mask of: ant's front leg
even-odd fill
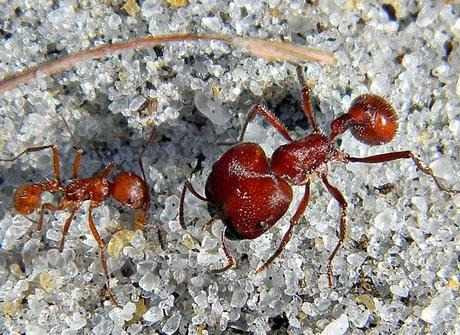
[[[201,195],[195,190],[193,186],[189,180],[187,180],[184,184],[184,186],[181,195],[179,207],[179,221],[182,228],[186,230],[187,229],[185,224],[184,213],[184,209],[185,195],[187,190],[188,190],[196,197],[201,200],[205,202],[209,202],[209,200],[205,197]]]
[[[236,265],[236,263],[235,259],[231,255],[226,245],[225,240],[225,232],[227,227],[224,227],[221,233],[221,236],[222,244],[225,256],[228,264],[224,267],[220,269],[215,269],[211,271],[214,273],[222,273],[232,268]]]
[[[53,204],[49,203],[45,203],[40,206],[40,212],[38,221],[37,221],[26,216],[24,216],[26,219],[33,223],[37,225],[37,230],[40,231],[42,230],[43,224],[44,213],[44,209],[47,209],[48,211],[52,211],[52,212],[60,210],[61,208]]]
[[[139,209],[134,209],[133,216],[133,220],[132,227],[134,231],[139,230],[143,231],[147,222],[148,208],[148,207],[144,209],[143,208]]]
[[[39,221],[38,222],[38,231],[42,231],[41,230],[43,226],[44,209],[45,209],[51,212],[53,212],[63,209],[60,207],[50,203],[45,203],[41,205]]]
[[[410,151],[401,151],[399,152],[393,152],[376,155],[365,157],[354,157],[346,156],[345,159],[346,162],[351,162],[374,163],[381,163],[401,159],[412,159],[418,168],[424,173],[428,175],[433,179],[437,186],[440,190],[445,192],[459,194],[460,190],[448,188],[436,177],[431,169],[423,164],[419,158],[414,154]]]

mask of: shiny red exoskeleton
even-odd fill
[[[73,172],[71,181],[67,184],[63,183],[60,176],[60,168],[59,157],[56,145],[47,145],[43,146],[27,148],[15,157],[8,159],[0,159],[0,161],[14,161],[26,153],[34,152],[51,149],[53,162],[54,179],[39,183],[27,184],[21,186],[16,190],[13,203],[16,210],[23,215],[29,215],[39,209],[39,221],[30,220],[37,223],[38,230],[42,230],[44,210],[52,211],[69,210],[70,213],[63,226],[59,248],[59,252],[63,251],[66,236],[76,212],[82,205],[84,201],[90,201],[87,220],[89,228],[97,243],[100,250],[100,259],[108,293],[111,301],[116,304],[115,298],[109,287],[109,275],[105,253],[105,244],[98,232],[92,216],[93,209],[99,206],[111,196],[119,202],[134,210],[133,229],[143,229],[146,223],[150,200],[149,188],[145,178],[142,162],[142,158],[146,145],[138,159],[142,174],[142,178],[132,172],[122,171],[118,164],[112,163],[105,167],[98,175],[87,178],[78,178],[82,150],[78,149],[73,165]],[[62,199],[58,205],[50,203],[41,203],[41,197],[44,192],[56,193],[63,192]],[[114,169],[119,170],[110,181],[109,176]],[[147,144],[154,138],[153,130]]]
[[[248,113],[240,138],[241,142],[248,123],[259,113],[289,142],[275,150],[271,158],[267,158],[262,148],[257,143],[240,143],[226,151],[213,166],[205,187],[205,197],[196,192],[191,183],[186,180],[181,197],[179,216],[181,225],[185,228],[184,211],[184,200],[187,189],[200,199],[207,202],[210,208],[214,208],[225,225],[222,235],[223,248],[229,265],[215,272],[225,271],[235,265],[235,259],[229,254],[223,237],[238,239],[253,239],[260,236],[280,220],[290,206],[293,196],[291,185],[304,187],[303,197],[277,250],[256,272],[264,271],[284,249],[292,235],[293,229],[306,209],[309,200],[311,179],[315,175],[319,177],[331,195],[338,203],[341,209],[340,222],[338,234],[339,240],[329,257],[327,266],[328,284],[332,287],[332,262],[345,238],[347,219],[347,201],[340,191],[328,181],[327,163],[346,163],[350,162],[379,163],[402,159],[412,159],[419,169],[433,178],[439,189],[452,193],[459,193],[460,191],[446,188],[434,175],[411,151],[400,151],[365,157],[353,157],[341,151],[334,142],[338,135],[350,130],[354,137],[363,143],[374,146],[390,142],[396,134],[398,126],[396,111],[383,97],[369,94],[357,97],[352,103],[347,113],[332,121],[330,133],[326,133],[319,128],[314,117],[310,100],[310,90],[305,84],[301,70],[298,67],[298,77],[303,88],[301,94],[304,114],[313,127],[313,132],[305,138],[293,140],[282,123],[262,105],[257,105]]]

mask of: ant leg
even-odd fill
[[[206,222],[203,226],[202,229],[203,231],[207,229],[208,229],[208,227],[212,226],[217,220],[216,218],[212,218]]]
[[[401,159],[406,159],[410,158],[422,172],[430,176],[434,181],[439,189],[446,192],[451,193],[460,193],[460,190],[448,188],[436,177],[431,169],[423,164],[419,158],[414,154],[410,151],[401,151],[399,152],[393,152],[365,157],[351,157],[347,156],[346,159],[347,162],[377,163],[386,162]]]
[[[271,263],[283,252],[287,244],[291,239],[294,226],[298,223],[298,221],[304,213],[308,204],[310,196],[310,182],[309,179],[305,186],[304,194],[294,215],[290,221],[290,225],[286,233],[285,233],[279,246],[275,253],[261,266],[254,273],[258,274],[266,270]]]
[[[102,267],[104,278],[105,276],[106,287],[111,301],[114,305],[118,305],[109,285],[109,276],[107,263],[105,254],[104,250],[105,248],[105,244],[98,232],[93,220],[92,215],[92,209],[93,203],[90,203],[88,214],[88,223],[90,230],[98,245],[100,250],[100,259]]]
[[[347,211],[348,204],[345,198],[340,191],[329,183],[327,176],[323,174],[321,177],[323,183],[326,187],[332,196],[338,203],[341,209],[340,219],[339,234],[339,240],[336,246],[332,252],[328,259],[327,272],[329,288],[333,286],[332,262],[338,251],[344,241],[346,232],[346,225],[348,220]]]
[[[299,82],[302,87],[301,92],[302,104],[302,108],[306,117],[314,129],[315,131],[319,130],[316,120],[314,116],[310,96],[311,88],[307,85],[305,80],[303,71],[301,66],[296,66],[297,77],[298,77]]]
[[[146,224],[147,219],[148,209],[135,209],[133,213],[133,222],[132,227],[135,232],[135,230],[139,230],[143,231]]]
[[[226,227],[224,227],[221,233],[221,237],[223,249],[228,263],[224,268],[211,270],[214,273],[221,273],[226,271],[234,267],[236,263],[234,258],[233,258],[229,252],[227,247],[225,243],[225,235]]]
[[[194,196],[203,201],[208,202],[208,200],[206,197],[202,196],[195,190],[193,186],[189,180],[187,180],[184,184],[180,200],[179,211],[179,221],[182,228],[186,230],[187,229],[185,224],[184,215],[184,203],[186,191],[188,189]]]
[[[11,158],[7,159],[0,159],[0,161],[10,161],[10,162],[14,161],[22,156],[27,153],[34,152],[36,152],[44,150],[51,148],[52,152],[53,165],[54,175],[55,178],[58,183],[61,184],[60,175],[59,160],[59,156],[57,150],[57,146],[53,144],[52,145],[48,145],[36,147],[33,147],[27,148],[17,155]]]
[[[73,165],[73,170],[72,179],[74,179],[74,180],[78,178],[78,173],[80,165],[81,157],[82,153],[83,155],[83,151],[80,147],[79,149],[78,147],[75,159]]]
[[[143,231],[147,221],[148,211],[150,204],[150,198],[149,196],[144,205],[139,209],[135,209],[133,216],[133,222],[132,226],[133,230],[141,230]],[[139,155],[138,162],[141,172],[143,181],[148,189],[148,183],[147,185],[142,159],[146,149],[153,139],[157,130],[153,127],[150,135]],[[111,172],[113,168],[121,169],[120,165],[114,163],[110,163],[100,174],[105,177]],[[164,234],[160,231],[160,227],[158,226],[159,231],[158,233],[160,238]],[[162,248],[165,244],[160,239],[160,243],[162,243]]]
[[[256,104],[248,113],[242,127],[241,133],[238,140],[240,142],[242,141],[248,125],[255,117],[257,113],[262,116],[287,140],[291,143],[292,139],[284,125],[262,104]]]
[[[117,163],[109,163],[104,169],[103,171],[98,174],[98,177],[107,177],[114,168],[116,168],[121,171],[122,171],[122,167]]]
[[[44,208],[48,209],[50,211],[56,211],[62,209],[50,203],[45,203],[40,206],[40,211],[39,220],[37,221],[25,216],[24,217],[31,222],[37,225],[37,230],[40,231],[41,231],[43,226]]]
[[[45,203],[41,205],[40,214],[38,224],[38,228],[37,226],[38,231],[41,231],[43,226],[44,209],[46,209],[49,211],[53,212],[63,209],[60,207],[50,203]]]
[[[69,216],[66,220],[63,227],[61,235],[61,238],[58,250],[61,252],[63,251],[65,242],[65,238],[68,232],[70,225],[72,222],[76,212],[79,208],[81,205],[81,203],[78,204],[78,205],[73,208]]]

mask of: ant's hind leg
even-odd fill
[[[100,252],[100,259],[102,267],[103,273],[105,279],[107,291],[109,295],[111,301],[114,305],[118,305],[109,285],[109,275],[107,263],[105,253],[105,244],[98,232],[93,220],[92,215],[92,203],[91,203],[88,210],[88,223],[90,230],[98,245]]]
[[[445,192],[459,194],[460,190],[448,188],[436,177],[431,169],[423,164],[419,158],[414,154],[410,151],[402,151],[398,152],[392,152],[376,155],[365,157],[351,157],[347,156],[346,159],[347,162],[377,163],[381,163],[401,159],[412,159],[418,168],[424,173],[428,175],[433,179],[437,186],[440,190]]]
[[[266,270],[271,263],[283,252],[287,244],[291,239],[294,226],[296,225],[301,217],[304,213],[308,204],[310,196],[310,182],[309,180],[305,186],[304,194],[294,215],[290,221],[290,225],[287,231],[284,235],[282,240],[278,248],[274,254],[261,266],[257,269],[255,273],[258,274]]]
[[[219,269],[215,269],[211,271],[214,273],[221,273],[226,271],[232,268],[236,265],[235,259],[233,258],[229,252],[226,244],[225,243],[225,235],[226,227],[224,227],[221,233],[222,246],[223,246],[224,253],[228,263],[226,267]]]
[[[328,180],[326,175],[321,175],[322,182],[326,187],[329,192],[332,196],[338,203],[341,209],[340,219],[339,234],[339,240],[336,246],[332,252],[328,259],[327,272],[329,288],[333,286],[332,262],[342,244],[343,244],[345,237],[348,218],[346,210],[347,210],[348,204],[345,198],[339,190],[335,187],[330,184]]]
[[[11,158],[7,159],[0,159],[0,161],[10,161],[10,162],[14,161],[22,156],[27,153],[36,152],[44,150],[51,148],[52,152],[53,166],[54,176],[56,180],[60,185],[61,183],[60,174],[60,170],[59,155],[57,151],[57,146],[53,144],[51,145],[40,146],[38,147],[33,147],[27,148],[17,155]]]
[[[181,195],[179,207],[179,221],[182,228],[186,230],[187,229],[185,224],[184,213],[184,206],[185,196],[187,189],[196,197],[201,200],[208,203],[208,199],[206,197],[202,196],[195,190],[193,186],[189,180],[187,180],[184,184],[184,186]]]

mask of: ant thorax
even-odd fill
[[[323,132],[317,131],[302,139],[293,141],[281,146],[274,151],[271,160],[271,169],[274,174],[281,178],[285,179],[290,183],[294,185],[303,185],[308,179],[309,175],[319,171],[323,165],[329,162],[336,154],[338,150]]]
[[[91,200],[98,203],[105,201],[110,195],[110,184],[106,177],[90,177],[89,178],[85,178],[73,180],[65,189],[64,194],[64,199],[68,201],[74,201],[78,202],[86,200]]]

